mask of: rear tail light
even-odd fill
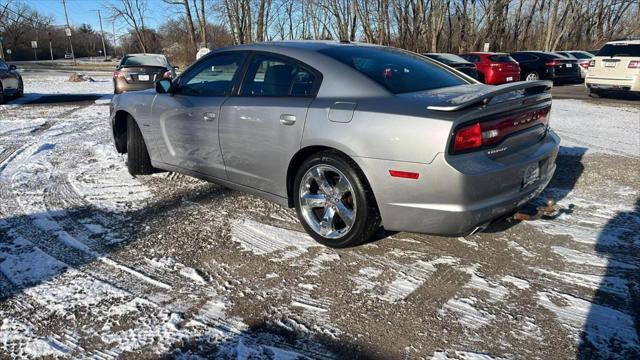
[[[628,67],[628,68],[633,69],[635,69],[640,68],[640,61],[637,60],[633,60],[629,62]]]
[[[125,75],[120,71],[118,70],[113,73],[113,78],[116,79],[124,79],[125,77]]]
[[[480,148],[482,145],[482,132],[481,127],[479,123],[475,123],[475,124],[463,127],[458,130],[455,134],[453,149],[455,153]]]
[[[557,66],[561,64],[559,61],[553,60],[551,61],[549,61],[545,62],[545,66],[548,67],[552,67]]]
[[[543,125],[546,129],[549,124],[549,115],[550,107],[531,111],[489,121],[477,122],[460,128],[455,132],[452,150],[453,153],[457,153],[466,152],[497,144],[510,134],[538,125]]]
[[[590,62],[582,62],[578,64],[582,67],[582,68],[587,69],[590,67]]]
[[[595,67],[596,63],[596,61],[595,60],[590,60],[589,63],[589,65],[587,66],[591,67]]]
[[[501,67],[501,64],[497,63],[492,63],[491,62],[490,67],[494,68],[498,68]]]

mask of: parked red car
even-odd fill
[[[473,52],[471,53],[461,54],[460,56],[470,62],[475,63],[479,76],[479,80],[487,84],[496,85],[520,80],[520,68],[517,62],[507,54],[503,53],[479,52]]]

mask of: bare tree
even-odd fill
[[[146,11],[148,9],[146,0],[119,0],[116,2],[105,2],[104,5],[109,9],[110,15],[109,17],[111,21],[124,21],[127,26],[133,31],[143,53],[147,52],[146,36],[147,30],[145,26]]]

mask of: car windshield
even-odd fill
[[[581,52],[570,52],[569,54],[573,55],[575,58],[580,59],[589,59],[593,57],[593,55],[587,53]]]
[[[516,61],[507,54],[496,54],[494,55],[489,56],[489,59],[494,62],[514,62]]]
[[[165,56],[153,55],[135,55],[133,56],[126,56],[122,61],[121,65],[126,66],[163,66],[163,67],[167,66],[167,62]]]
[[[336,47],[320,50],[319,52],[337,60],[353,68],[379,84],[394,94],[422,91],[446,87],[469,84],[470,82],[436,64],[422,56],[401,50],[383,47],[357,46],[348,46],[346,47]]]
[[[426,56],[441,62],[445,64],[468,63],[468,61],[461,57],[457,55],[451,54],[426,54]]]
[[[640,57],[640,44],[617,43],[615,44],[607,44],[598,52],[597,56],[614,57],[614,56],[625,57]]]

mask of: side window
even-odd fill
[[[511,56],[513,58],[517,61],[520,62],[525,60],[525,55],[523,54],[516,53],[512,53]]]
[[[234,78],[243,63],[244,55],[239,53],[225,54],[214,55],[208,58],[194,68],[185,73],[180,80],[179,93],[188,96],[201,96],[205,97],[212,96],[228,96],[231,92]]]
[[[4,60],[0,59],[0,70],[9,70],[9,66],[7,64]]]
[[[267,97],[304,97],[313,96],[315,76],[309,71],[295,63],[275,57],[263,55],[258,55],[253,58],[250,64],[241,88],[240,96]]]
[[[466,54],[464,55],[460,55],[461,57],[470,62],[475,63],[479,62],[478,59],[478,57],[474,55],[470,55]]]

